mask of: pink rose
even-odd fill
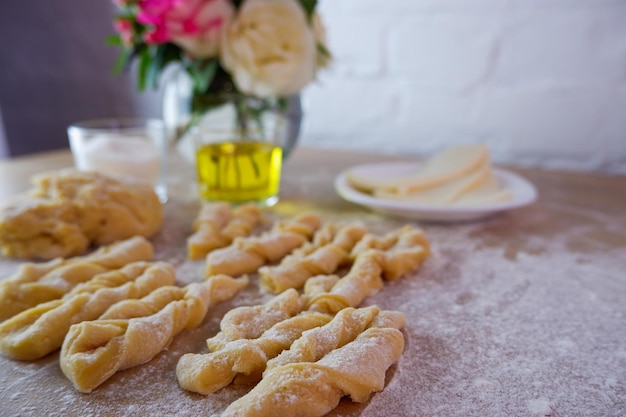
[[[129,19],[121,18],[117,18],[114,22],[114,26],[116,30],[119,34],[124,44],[128,46],[132,44],[132,39],[134,35],[134,31],[133,24]]]
[[[217,55],[223,31],[226,25],[234,15],[235,9],[230,0],[140,0],[139,5],[140,10],[137,19],[141,23],[151,27],[145,36],[146,42],[152,44],[171,42],[178,45],[191,55],[202,58],[212,57]]]

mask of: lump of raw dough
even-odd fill
[[[163,221],[163,207],[153,189],[148,185],[129,180],[115,179],[95,172],[81,172],[74,170],[62,170],[43,174],[35,178],[33,190],[0,208],[0,249],[4,255],[21,258],[50,259],[77,255],[84,251],[92,244],[99,246],[134,236],[151,237],[161,228]]]

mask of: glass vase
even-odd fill
[[[193,93],[191,81],[183,70],[179,70],[170,77],[163,92],[163,118],[177,139],[179,151],[196,165],[199,194],[203,199],[236,203],[255,201],[265,205],[273,205],[278,199],[282,162],[297,143],[302,115],[299,97],[295,97],[283,102],[261,99],[227,91],[199,95]]]
[[[201,127],[210,126],[211,122],[216,120],[221,124],[228,123],[228,120],[223,121],[224,115],[223,108],[221,115],[209,114],[216,110],[221,110],[215,108],[200,117],[194,115],[193,106],[194,98],[192,81],[186,72],[181,67],[173,67],[165,74],[163,87],[161,108],[162,112],[162,118],[178,143],[180,152],[190,160],[194,159],[190,136],[190,126],[197,124]],[[268,110],[284,120],[279,133],[279,139],[283,154],[283,160],[287,158],[296,146],[300,135],[303,113],[300,94],[286,98],[282,106],[275,106]],[[204,99],[219,102],[227,102],[229,97],[233,98],[237,96],[229,92],[207,95]]]

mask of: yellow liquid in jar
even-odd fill
[[[233,202],[244,202],[248,201],[269,202],[277,196],[279,191],[282,160],[282,148],[269,143],[240,141],[242,142],[224,142],[204,145],[197,150],[196,155],[197,169],[200,193],[203,198],[209,200],[223,200]]]

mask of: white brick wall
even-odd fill
[[[318,82],[304,92],[306,114],[302,144],[334,148],[356,148],[395,154],[428,154],[452,144],[483,141],[491,147],[493,161],[531,166],[626,173],[626,0],[321,0],[320,9],[327,27],[330,47],[335,57],[332,68],[321,74]]]

